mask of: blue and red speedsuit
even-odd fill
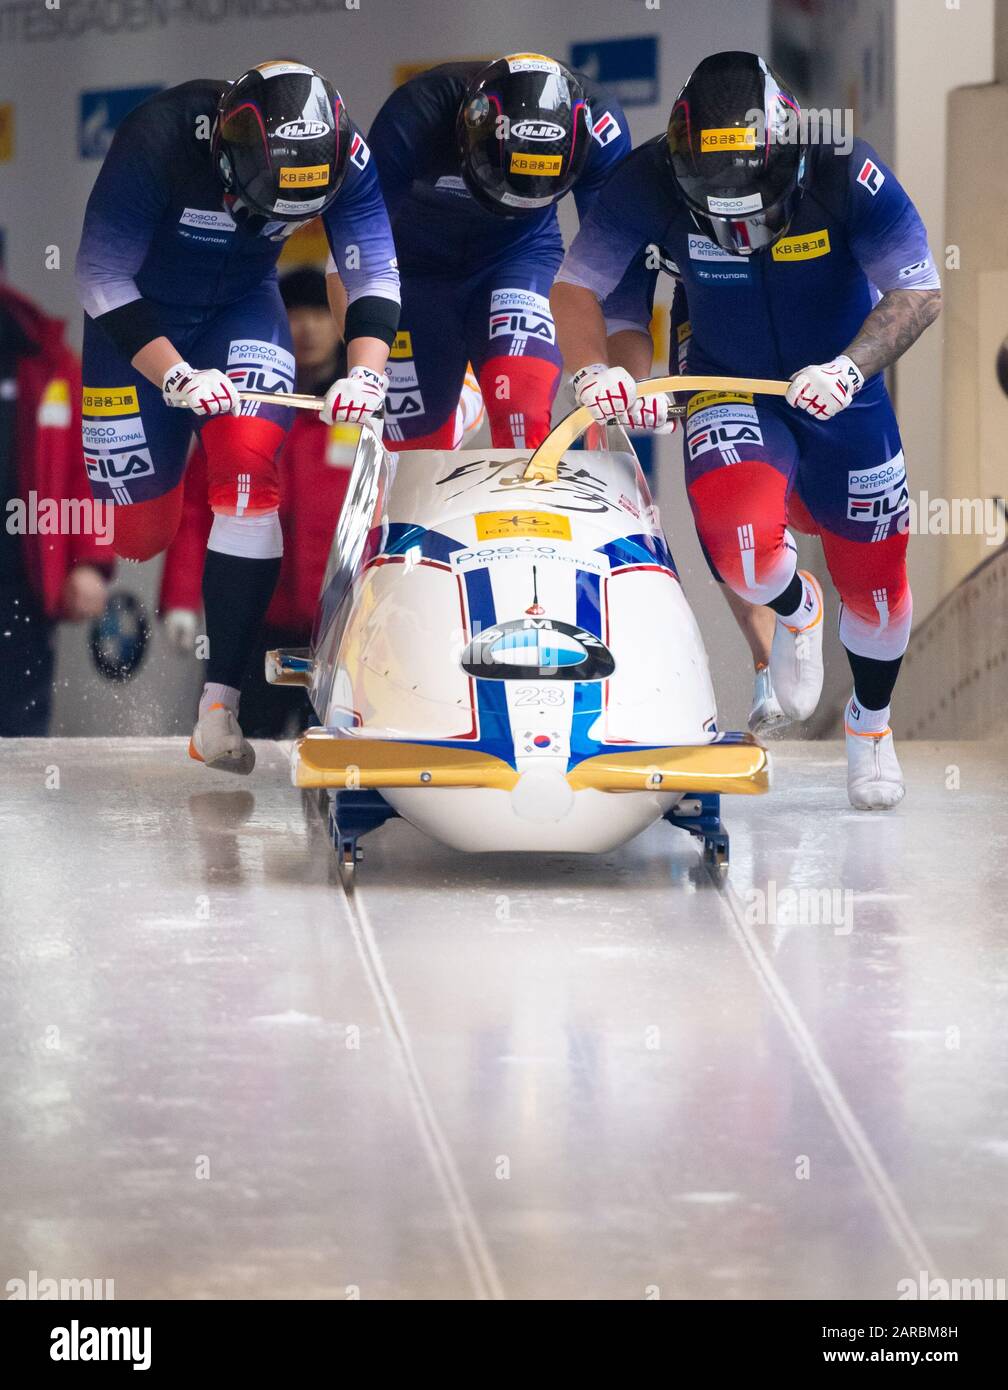
[[[480,381],[494,444],[499,447],[535,446],[547,434],[561,367],[548,295],[564,252],[555,206],[507,218],[486,210],[467,192],[456,144],[456,121],[470,80],[483,64],[459,62],[434,68],[401,86],[385,101],[368,135],[395,235],[402,278],[402,320],[388,366],[390,387],[386,402],[386,439],[406,448],[451,448],[456,408],[468,360],[472,362]],[[620,106],[591,80],[580,76],[591,111],[592,151],[572,193],[581,219],[587,214],[609,174],[630,149],[629,127]]]
[[[293,414],[281,401],[293,389],[294,367],[287,316],[277,286],[275,262],[294,223],[273,221],[256,230],[233,218],[224,206],[222,184],[211,159],[209,136],[225,81],[195,80],[154,95],[129,114],[117,131],[88,202],[77,261],[78,294],[85,310],[83,442],[87,471],[95,497],[116,503],[115,545],[119,553],[143,560],[169,545],[181,516],[183,475],[194,428],[207,455],[210,504],[217,514],[238,515],[275,511],[279,497],[275,459]],[[327,237],[348,293],[347,339],[362,335],[393,340],[398,317],[398,280],[394,244],[373,161],[361,133],[353,129],[345,177],[335,201],[321,214]],[[276,394],[277,405],[244,403],[241,414],[201,418],[167,406],[160,391],[130,365],[135,352],[162,334],[197,368],[218,367],[243,388]]]
[[[847,349],[881,295],[889,291],[940,287],[921,218],[891,170],[860,140],[847,153],[828,147],[817,149],[812,179],[785,234],[773,246],[746,257],[729,254],[698,230],[676,190],[661,136],[636,149],[611,179],[578,233],[557,279],[591,289],[604,305],[608,330],[647,329],[657,274],[663,267],[679,279],[671,344],[672,372],[785,379],[809,364],[828,362]],[[776,397],[702,393],[690,399],[685,432],[686,479],[698,535],[715,573],[754,604],[778,597],[794,570],[794,543],[786,525],[820,536],[830,572],[842,601],[839,636],[849,653],[890,662],[903,655],[913,613],[906,569],[908,490],[899,430],[882,374],[867,379],[850,406],[828,421],[817,420]]]

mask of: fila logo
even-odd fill
[[[135,478],[152,474],[155,470],[149,451],[144,448],[133,452],[108,456],[85,454],[84,459],[87,476],[94,481],[106,481],[112,483],[125,478]]]
[[[370,151],[368,146],[361,135],[355,132],[348,157],[360,170],[364,170],[370,158]]]
[[[865,159],[857,178],[857,182],[866,187],[872,196],[877,195],[885,181],[885,176],[879,168],[869,159]]]
[[[848,497],[848,520],[877,523],[882,520],[890,520],[906,506],[909,498],[906,486],[901,486],[890,491],[873,497],[859,498]]]
[[[764,441],[760,428],[756,425],[743,424],[731,422],[705,429],[688,437],[687,444],[690,459],[694,460],[701,454],[715,448],[720,449],[726,462],[732,463],[741,461],[737,446],[741,444],[748,445],[762,445]]]
[[[385,407],[387,416],[409,418],[424,414],[425,410],[422,394],[419,390],[400,392],[390,391],[386,397]]]
[[[608,110],[592,125],[592,134],[599,144],[604,147],[619,135],[621,131],[619,124]]]
[[[517,336],[532,337],[551,344],[555,342],[555,326],[551,316],[537,314],[533,312],[507,311],[490,314],[489,322],[489,338],[513,335]]]

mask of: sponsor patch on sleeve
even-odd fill
[[[370,149],[366,142],[359,133],[355,133],[350,149],[349,158],[360,170],[364,170],[370,158]]]
[[[606,111],[592,126],[592,134],[596,141],[603,147],[607,145],[621,133],[621,127],[610,111]]]
[[[857,183],[865,187],[873,197],[877,195],[885,181],[885,175],[878,166],[866,158],[857,176]]]

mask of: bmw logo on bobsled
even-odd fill
[[[769,785],[767,752],[748,734],[719,734],[706,653],[637,459],[621,429],[595,430],[594,448],[567,450],[547,480],[531,475],[528,451],[387,452],[371,429],[362,429],[347,495],[331,548],[310,650],[268,654],[268,679],[306,685],[319,720],[294,746],[291,774],[296,785],[329,791],[331,831],[347,877],[358,857],[357,838],[392,815],[400,815],[437,840],[462,851],[599,852],[617,847],[663,816],[703,837],[709,863],[724,867],[728,842],[717,811],[720,792],[760,793]]]

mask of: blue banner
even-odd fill
[[[571,44],[571,67],[598,81],[608,88],[624,107],[656,105],[659,99],[658,36],[640,36]]]
[[[159,86],[149,86],[85,91],[80,94],[78,135],[79,153],[83,159],[104,159],[117,126],[133,108],[163,88]]]

